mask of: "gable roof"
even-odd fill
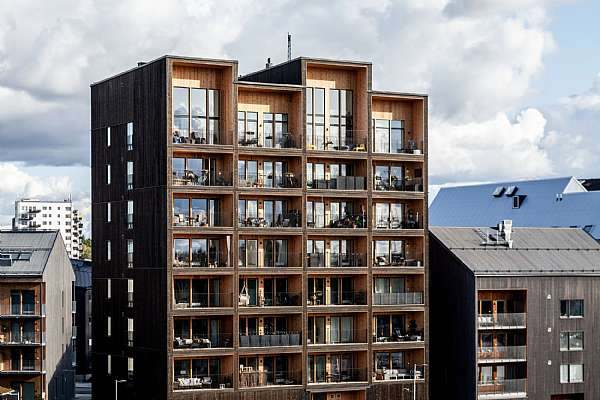
[[[513,242],[512,248],[500,245],[492,246],[484,244],[482,235],[492,231],[488,228],[462,227],[431,227],[431,233],[440,243],[454,254],[463,264],[477,275],[600,275],[600,244],[582,230],[575,228],[513,228],[512,238]]]
[[[0,266],[0,276],[7,275],[42,275],[45,269],[50,255],[56,241],[59,237],[59,231],[0,231],[0,254],[9,254],[13,255],[12,265],[8,266]],[[22,254],[26,257],[13,258],[18,254]]]
[[[479,185],[441,188],[430,207],[429,216],[430,226],[454,226],[461,227],[484,226],[496,226],[501,220],[512,219],[514,227],[586,227],[586,231],[600,241],[600,192],[588,192],[582,184],[574,177],[495,183]],[[516,195],[525,196],[519,208],[513,208],[513,198],[505,194],[510,186],[516,186]],[[496,198],[493,194],[497,187],[505,188],[504,193]]]

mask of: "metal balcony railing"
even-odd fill
[[[307,182],[307,189],[326,190],[366,190],[366,177],[362,176],[339,176],[333,179],[315,179]]]
[[[280,332],[275,334],[253,335],[240,335],[240,347],[260,347],[283,346],[301,346],[301,337],[300,332]]]
[[[495,347],[478,347],[478,357],[480,361],[488,360],[492,361],[497,360],[526,360],[527,346],[497,346]]]
[[[373,293],[373,304],[378,305],[412,305],[423,304],[423,292],[411,292],[407,293]]]
[[[226,174],[221,171],[215,172],[211,172],[207,170],[198,171],[188,170],[173,170],[173,185],[184,186],[188,185],[195,186],[232,186],[232,179],[231,174]]]
[[[478,399],[494,398],[499,395],[506,395],[526,393],[527,389],[527,379],[503,379],[499,380],[478,381]]]
[[[215,348],[231,348],[233,345],[233,338],[231,333],[214,333],[209,334],[205,333],[199,333],[192,332],[191,337],[189,337],[189,332],[175,332],[173,344],[174,349],[192,349]]]
[[[480,329],[510,328],[522,328],[526,326],[526,313],[499,313],[495,314],[478,314],[478,325]]]
[[[174,390],[187,390],[210,389],[221,389],[232,388],[232,382],[233,374],[203,374],[199,373],[196,377],[189,377],[186,375],[177,374],[175,377],[174,386]]]

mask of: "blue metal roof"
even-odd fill
[[[442,188],[430,206],[429,215],[431,226],[465,227],[480,226],[496,226],[502,219],[512,219],[514,227],[576,227],[585,228],[595,239],[600,240],[600,192],[588,192],[575,177],[571,177],[525,181],[507,182],[468,186]],[[506,188],[513,185],[518,188],[515,195],[525,196],[519,208],[513,208],[513,198],[504,193],[498,197],[492,196],[498,186]]]

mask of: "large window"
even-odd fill
[[[353,112],[352,101],[352,91],[348,90],[329,89],[330,99],[330,116],[329,139],[327,143],[327,148],[335,150],[350,150],[353,143],[352,132],[352,116]]]
[[[258,161],[254,160],[238,160],[238,174],[239,182],[240,186],[253,187],[258,186],[259,181],[258,166]]]
[[[209,199],[195,198],[191,199],[185,198],[175,198],[173,201],[173,222],[175,226],[193,226],[198,227],[221,226],[220,215],[220,201],[217,199]]]
[[[258,112],[252,112],[238,111],[238,144],[244,146],[250,146],[254,147],[258,146],[259,142],[258,133]]]
[[[174,87],[173,92],[173,143],[180,143],[203,144],[220,144],[219,125],[219,91],[211,89],[195,88]]]
[[[374,242],[374,251],[375,255],[374,260],[374,265],[380,267],[402,265],[405,259],[405,255],[404,242],[401,240],[379,240]]]
[[[404,143],[404,121],[377,119],[375,119],[373,123],[374,127],[374,151],[377,153],[401,153],[405,152]]]
[[[375,217],[377,229],[398,229],[402,228],[403,220],[403,213],[404,205],[401,203],[376,203]]]
[[[307,215],[307,226],[314,228],[325,228],[325,202],[307,201],[306,209]]]
[[[286,267],[288,264],[288,241],[284,239],[268,239],[263,241],[264,245],[264,267]]]
[[[258,227],[260,225],[258,215],[258,200],[251,200],[239,199],[238,202],[238,206],[239,226],[254,226]]]
[[[579,318],[584,316],[584,301],[581,299],[577,299],[573,300],[572,299],[568,300],[560,300],[561,314],[561,318]]]
[[[215,186],[231,186],[230,175],[226,177],[222,170],[217,170],[217,159],[213,158],[189,158],[173,157],[172,162],[173,185],[180,185]]]
[[[584,367],[583,364],[560,364],[560,383],[579,383],[583,382]]]
[[[308,267],[325,267],[324,257],[325,255],[325,240],[307,240],[307,249]]]
[[[375,168],[374,184],[375,190],[395,190],[400,191],[404,190],[404,184],[405,176],[404,167],[400,166],[381,165],[377,165]]]
[[[173,245],[173,263],[175,267],[201,267],[203,268],[220,266],[220,244],[218,239],[183,239],[179,238],[174,240]]]
[[[238,242],[238,247],[239,267],[254,268],[258,268],[258,241],[254,239],[240,239]]]
[[[570,332],[566,331],[560,332],[560,351],[579,351],[583,350],[584,344],[584,335],[583,331],[574,331]]]
[[[309,150],[325,150],[325,88],[306,88],[306,110],[307,114],[306,119],[306,145]]]
[[[285,148],[292,147],[290,142],[291,142],[288,131],[288,114],[276,113],[263,113],[263,131],[264,135],[263,140],[263,146],[270,148]]]
[[[375,371],[382,371],[385,369],[394,369],[396,370],[404,368],[404,352],[390,352],[392,353],[384,352],[376,352],[375,355]]]

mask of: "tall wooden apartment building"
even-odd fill
[[[238,78],[238,62],[166,56],[91,85],[93,216],[93,340],[94,396],[155,399],[326,399],[412,398],[427,399],[426,368],[428,347],[427,282],[427,96],[371,90],[371,63],[299,58]]]

